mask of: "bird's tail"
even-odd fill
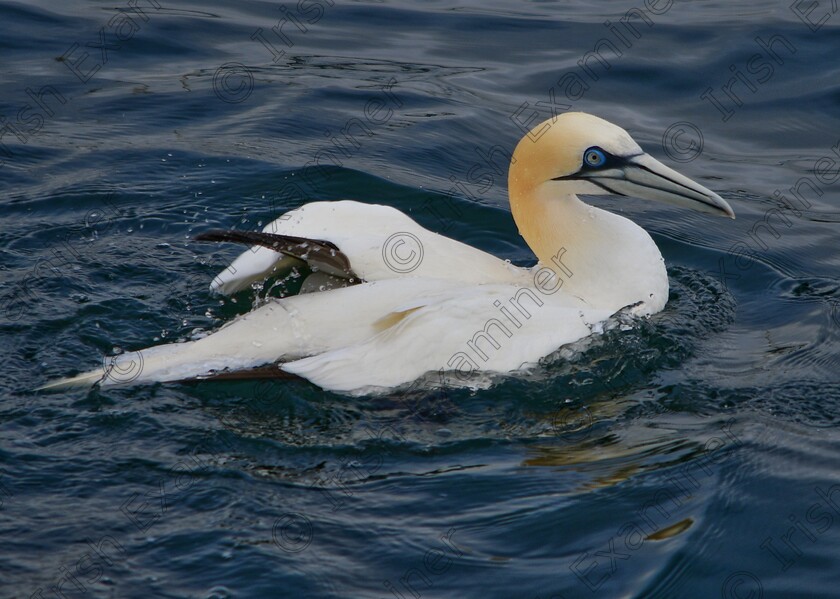
[[[110,386],[125,386],[136,383],[175,380],[183,378],[177,368],[191,361],[194,357],[195,342],[187,342],[164,345],[104,358],[100,367],[75,376],[56,380],[41,386],[36,390],[57,390],[75,387],[90,387],[95,385]],[[195,364],[193,370],[200,367]]]
[[[283,336],[271,336],[263,343],[254,344],[251,338],[257,333],[249,330],[244,335],[236,336],[236,327],[224,327],[212,335],[198,340],[156,346],[105,358],[99,368],[72,377],[55,380],[44,385],[38,390],[52,390],[99,385],[108,387],[159,382],[170,382],[209,378],[228,378],[219,374],[249,369],[273,362],[275,353],[269,347],[271,339],[277,344],[276,356],[282,355],[290,342]],[[267,356],[259,350],[264,347],[269,348]]]
[[[58,390],[75,387],[88,387],[93,386],[103,379],[104,374],[101,369],[97,369],[74,376],[55,380],[37,388],[36,391],[49,391]]]

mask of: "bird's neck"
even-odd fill
[[[642,301],[649,305],[651,313],[661,310],[667,300],[668,284],[663,259],[653,240],[642,228],[625,218],[583,203],[573,194],[559,195],[549,186],[518,190],[514,185],[510,191],[512,213],[521,234],[538,258],[540,266],[553,270],[564,293],[581,299],[589,306],[614,311]]]

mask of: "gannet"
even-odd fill
[[[196,239],[242,242],[254,245],[214,279],[210,289],[228,296],[261,280],[300,268],[310,273],[298,295],[272,300],[200,339],[152,347],[106,359],[103,368],[49,384],[44,389],[75,385],[119,385],[220,377],[233,373],[264,375],[271,372],[302,377],[327,390],[348,394],[370,393],[406,385],[431,372],[451,373],[448,380],[468,386],[475,373],[511,373],[526,369],[557,349],[599,331],[609,318],[623,309],[640,318],[661,311],[668,300],[669,285],[663,258],[649,234],[629,219],[584,203],[577,195],[609,194],[650,199],[735,218],[732,208],[718,194],[680,174],[645,153],[624,129],[586,113],[563,113],[536,126],[518,143],[512,156],[508,180],[510,209],[520,233],[537,257],[536,266],[524,268],[428,230],[393,207],[349,201],[312,202],[286,213],[259,232],[210,232]]]

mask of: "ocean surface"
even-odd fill
[[[490,0],[374,1],[0,0],[0,332],[0,597],[387,598],[827,598],[840,596],[840,243],[840,15],[834,2],[649,0],[536,2]],[[113,354],[209,332],[266,299],[267,288],[220,299],[207,286],[242,248],[192,242],[193,235],[214,228],[253,230],[308,200],[353,199],[398,207],[427,227],[525,266],[534,262],[506,207],[507,157],[526,128],[568,109],[594,113],[626,128],[650,154],[724,196],[738,215],[734,221],[636,199],[605,196],[588,201],[632,219],[651,233],[667,262],[672,294],[663,314],[559,352],[525,375],[502,378],[485,390],[413,387],[378,396],[342,397],[301,381],[211,382],[39,393],[36,386],[97,366]]]

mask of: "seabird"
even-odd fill
[[[508,179],[510,209],[521,234],[539,260],[533,268],[521,268],[480,250],[427,230],[393,207],[349,201],[311,202],[287,213],[258,232],[214,231],[197,236],[199,240],[245,243],[253,246],[214,279],[210,289],[228,296],[270,276],[281,276],[295,269],[308,274],[298,295],[272,300],[200,339],[152,347],[106,359],[103,368],[51,383],[43,388],[98,384],[117,385],[198,379],[297,375],[327,390],[349,394],[368,393],[406,385],[431,372],[449,372],[453,383],[468,386],[475,373],[509,373],[525,369],[557,349],[601,330],[606,320],[623,309],[640,318],[663,310],[670,291],[664,261],[649,233],[628,219],[582,202],[577,195],[609,194],[649,199],[734,218],[730,205],[714,192],[680,174],[645,153],[623,128],[586,113],[564,113],[539,125],[520,141],[512,156]]]

